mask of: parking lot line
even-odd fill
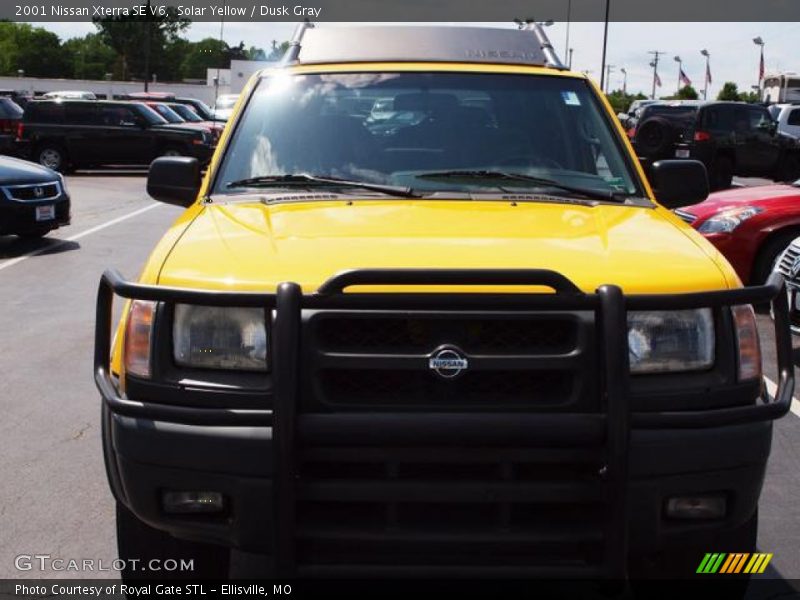
[[[0,264],[0,270],[4,269],[47,251],[50,251],[69,242],[72,242],[134,217],[152,209],[163,205],[154,202],[142,208],[111,220],[64,239],[54,239],[55,243],[42,247]]]
[[[777,390],[777,384],[767,377],[764,377],[768,393],[774,397]],[[800,402],[798,402],[797,398],[793,396],[791,406],[791,412],[800,418]]]

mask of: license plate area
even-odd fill
[[[44,205],[35,207],[35,220],[38,222],[45,221],[49,221],[55,219],[55,205]]]
[[[678,148],[680,149],[676,149],[675,154],[676,158],[689,158],[690,156],[690,150],[685,148]]]

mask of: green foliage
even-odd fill
[[[626,112],[633,101],[639,99],[646,99],[647,97],[640,92],[635,95],[625,93],[621,90],[615,90],[606,95],[615,113]]]
[[[57,35],[42,28],[32,26],[26,23],[13,23],[5,21],[0,23],[0,75],[16,75],[19,70],[24,70],[26,76],[39,77],[59,77],[69,70],[67,58],[62,52],[60,39]]]
[[[0,75],[15,76],[21,68],[30,77],[74,78],[79,79],[103,79],[108,72],[117,80],[145,79],[145,48],[149,37],[150,54],[149,71],[159,81],[178,81],[191,78],[205,80],[207,68],[228,68],[230,60],[266,60],[280,57],[288,44],[273,42],[270,54],[257,47],[245,48],[243,41],[234,47],[211,37],[197,42],[190,42],[181,36],[191,22],[187,19],[178,17],[175,11],[169,11],[162,17],[122,17],[94,20],[99,32],[62,42],[57,36],[43,28],[24,23],[0,22]]]
[[[717,100],[722,101],[740,101],[740,95],[738,89],[737,84],[733,82],[725,82],[723,86],[717,96]]]

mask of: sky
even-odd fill
[[[800,58],[796,41],[800,32],[800,22],[730,23],[632,23],[611,22],[608,33],[607,64],[614,66],[609,79],[612,89],[621,88],[623,83],[622,67],[627,71],[627,91],[633,93],[641,91],[649,97],[653,82],[650,51],[661,51],[665,53],[659,60],[659,73],[663,86],[656,91],[656,95],[671,95],[678,88],[678,64],[673,57],[678,56],[683,60],[683,69],[697,90],[702,93],[705,71],[705,58],[699,52],[705,48],[710,54],[712,81],[708,91],[709,98],[715,97],[724,82],[733,80],[743,91],[758,83],[759,47],[752,42],[753,38],[759,36],[763,39],[766,71],[800,71]],[[603,22],[574,22],[569,25],[569,47],[573,48],[573,69],[583,71],[599,81],[602,61]],[[233,46],[242,41],[248,46],[270,48],[272,40],[282,41],[290,39],[295,23],[264,23],[226,22],[222,30],[224,41]],[[96,31],[94,25],[87,23],[36,23],[65,39]],[[220,38],[221,24],[217,22],[197,22],[192,24],[186,35],[191,40],[196,41],[208,37]],[[546,30],[563,61],[567,61],[566,45],[567,23],[556,22]],[[490,26],[514,26],[506,23],[497,23]]]

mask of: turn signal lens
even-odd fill
[[[130,305],[125,333],[124,348],[124,363],[126,372],[139,377],[147,378],[151,377],[151,342],[153,321],[156,307],[156,302],[133,300]]]
[[[755,316],[752,306],[748,305],[732,306],[732,312],[734,320],[738,345],[738,380],[743,381],[761,378],[761,351]]]

